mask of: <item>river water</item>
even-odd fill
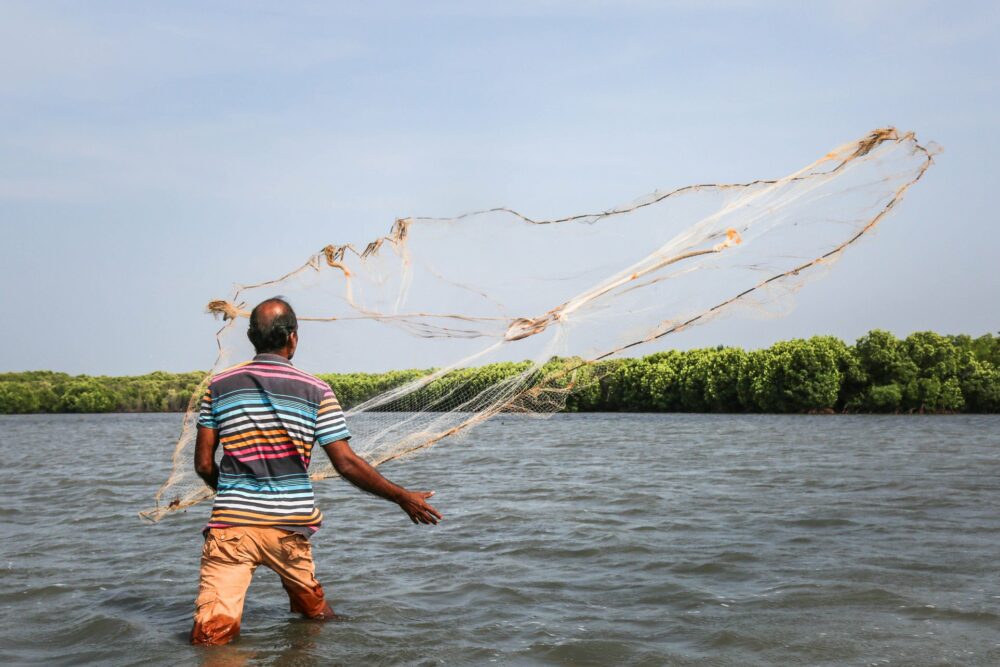
[[[326,522],[314,540],[318,574],[343,621],[327,624],[298,620],[291,614],[276,575],[262,567],[249,590],[241,638],[226,648],[192,648],[186,642],[196,585],[205,503],[149,526],[136,518],[167,473],[180,415],[60,415],[0,417],[0,529],[0,664],[241,665],[411,664],[416,665],[1000,665],[1000,416],[910,417],[642,415],[558,415],[546,420],[504,416],[414,459],[385,465],[381,472],[406,486],[437,490],[434,503],[447,517],[438,527],[413,526],[398,508],[333,479],[316,485]]]

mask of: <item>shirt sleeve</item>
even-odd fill
[[[351,435],[348,429],[340,404],[332,390],[328,389],[323,394],[318,412],[315,435],[315,442],[322,446],[341,440],[350,439]]]
[[[198,425],[207,428],[214,429],[218,428],[213,409],[213,401],[210,386],[201,399]]]

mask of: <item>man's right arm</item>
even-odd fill
[[[195,459],[194,464],[196,472],[213,491],[217,490],[219,471],[218,466],[215,461],[215,452],[219,443],[218,430],[199,425],[197,429],[197,436],[195,448]]]
[[[219,443],[219,432],[213,409],[213,393],[210,384],[206,389],[201,399],[197,429],[194,460],[195,471],[213,491],[217,491],[219,472],[215,459],[215,453]]]
[[[431,491],[410,491],[393,483],[380,474],[377,470],[353,451],[346,440],[338,440],[323,447],[338,473],[358,488],[398,504],[414,523],[437,524],[443,517],[436,509],[425,501],[435,493]]]

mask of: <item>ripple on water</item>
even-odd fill
[[[437,489],[435,503],[448,517],[438,528],[414,527],[397,510],[334,479],[316,486],[327,521],[314,541],[320,578],[345,622],[327,625],[295,621],[276,577],[262,568],[249,591],[241,640],[223,651],[195,650],[185,644],[197,582],[200,529],[209,508],[201,505],[150,527],[134,518],[166,474],[180,418],[174,415],[0,417],[0,446],[9,448],[0,475],[0,523],[0,662],[7,664],[426,664],[839,665],[843,664],[1000,665],[1000,577],[995,566],[1000,520],[993,501],[1000,491],[999,417],[906,418],[667,415],[559,415],[544,421],[505,418],[402,464],[387,464],[385,473],[405,485]],[[67,457],[49,456],[54,443],[73,441],[101,466],[82,466]],[[10,455],[11,442],[44,454],[46,475],[39,475],[35,459]]]

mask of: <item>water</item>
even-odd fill
[[[1000,665],[1000,512],[1000,418],[993,416],[913,417],[633,415],[559,415],[545,421],[505,416],[417,458],[384,466],[383,473],[407,486],[436,489],[435,504],[447,517],[439,527],[415,526],[396,507],[333,479],[316,486],[328,522],[314,540],[319,577],[345,621],[326,625],[294,619],[275,574],[259,569],[248,595],[242,637],[230,647],[206,649],[186,645],[197,578],[201,526],[210,508],[202,504],[150,527],[136,518],[164,477],[180,418],[177,414],[0,417],[0,529],[0,664],[226,664],[794,665]]]

